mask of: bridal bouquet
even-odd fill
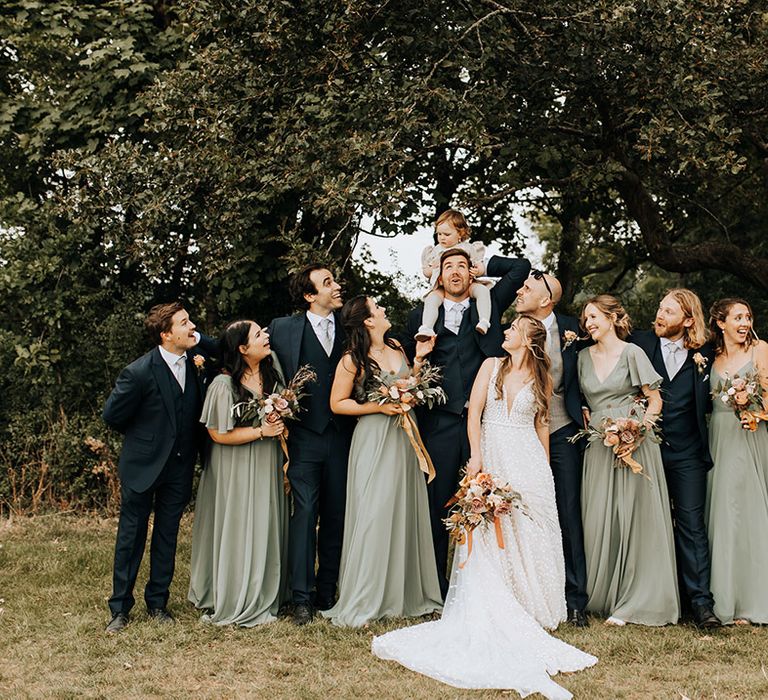
[[[480,525],[487,526],[493,523],[498,547],[504,550],[504,545],[500,517],[510,514],[513,509],[520,510],[525,516],[530,517],[527,507],[519,493],[508,484],[498,485],[491,475],[485,472],[480,472],[474,476],[465,475],[461,481],[457,492],[446,505],[450,508],[449,517],[444,520],[450,539],[459,544],[468,544],[468,558],[472,550],[472,537],[474,529]],[[458,566],[463,569],[466,561]]]
[[[289,419],[296,420],[301,410],[300,401],[306,395],[305,386],[317,379],[316,371],[309,365],[305,365],[299,368],[287,387],[279,391],[272,392],[267,397],[254,397],[247,401],[235,404],[232,408],[232,414],[237,421],[242,424],[260,424],[265,421],[272,423],[282,419]],[[290,489],[286,476],[289,464],[287,441],[288,432],[287,427],[279,437],[280,444],[286,460],[283,466],[285,492],[288,493]]]
[[[604,417],[597,427],[590,426],[577,432],[570,440],[572,442],[585,437],[590,443],[599,440],[607,447],[611,447],[614,454],[614,467],[627,467],[635,474],[640,474],[649,478],[643,471],[643,466],[632,457],[632,452],[643,439],[650,439],[655,442],[660,442],[660,438],[652,427],[648,426],[641,418],[641,402],[636,402],[630,411],[628,416],[616,418]]]
[[[732,409],[741,422],[743,428],[752,432],[757,431],[758,423],[762,420],[768,420],[768,413],[765,409],[759,378],[755,372],[749,372],[743,378],[736,374],[732,379],[726,376],[724,380],[719,381],[712,393],[713,399],[718,399]]]
[[[375,372],[366,383],[366,400],[383,405],[389,403],[400,405],[404,412],[398,415],[398,423],[405,431],[416,453],[420,469],[426,474],[430,483],[435,478],[435,469],[423,443],[415,419],[410,412],[415,406],[424,405],[431,409],[436,404],[446,403],[447,399],[445,392],[438,384],[441,377],[440,369],[432,366],[425,361],[417,373],[404,378],[389,372]]]

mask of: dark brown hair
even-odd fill
[[[251,393],[242,385],[242,379],[245,371],[249,368],[239,348],[243,345],[248,346],[248,339],[253,321],[247,320],[238,320],[228,324],[219,339],[219,352],[221,369],[231,376],[234,389],[237,395],[237,402],[245,402],[251,399]],[[272,356],[268,355],[259,362],[259,373],[261,378],[263,395],[266,396],[274,391],[276,386],[279,382],[279,376],[275,370]]]
[[[296,308],[300,310],[308,310],[311,304],[305,299],[305,295],[317,294],[318,290],[310,278],[311,273],[320,270],[329,269],[327,265],[320,263],[313,263],[306,266],[298,272],[293,275],[289,283],[289,293]]]
[[[146,330],[152,342],[158,345],[162,344],[161,334],[171,330],[173,316],[180,311],[184,310],[183,304],[179,301],[157,304],[151,308],[144,322]]]
[[[738,304],[744,305],[748,310],[754,324],[754,316],[750,304],[744,299],[732,297],[734,298],[726,298],[716,301],[711,307],[709,311],[709,324],[716,356],[724,353],[725,347],[723,332],[718,325],[717,321],[724,322],[729,314],[732,307]],[[757,337],[753,329],[745,342],[745,347],[748,348],[752,345],[758,343]]]
[[[370,335],[364,322],[372,315],[367,296],[363,295],[358,295],[347,301],[341,311],[341,321],[347,337],[347,346],[346,351],[350,356],[355,366],[355,384],[359,385],[364,382],[375,372],[380,370],[378,363],[369,356],[370,346]],[[385,337],[385,344],[393,348],[398,348],[397,342]]]
[[[442,274],[444,262],[451,257],[460,256],[465,258],[470,268],[472,264],[471,258],[468,252],[461,248],[455,247],[447,250],[442,253],[440,259],[440,274]]]

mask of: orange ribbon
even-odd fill
[[[739,418],[743,421],[746,420],[747,424],[743,427],[751,432],[755,432],[757,430],[758,424],[761,420],[768,421],[768,413],[764,411],[742,411]]]
[[[500,517],[496,516],[494,518],[494,526],[497,544],[500,549],[505,549]],[[467,563],[472,552],[473,536],[473,529],[466,530],[467,554],[467,559],[463,562],[459,564],[458,568],[463,569]]]
[[[417,456],[420,470],[427,475],[427,482],[430,483],[435,477],[435,470],[431,459],[424,445],[414,418],[409,411],[399,415],[399,421],[400,425],[405,431]]]
[[[281,435],[279,435],[280,444],[286,460],[283,466],[283,486],[285,495],[289,495],[291,491],[291,488],[289,480],[287,476],[287,472],[289,465],[289,456],[287,442],[287,437],[288,431],[286,427]]]

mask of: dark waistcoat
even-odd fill
[[[664,461],[679,461],[700,459],[705,451],[699,429],[694,384],[696,377],[696,370],[690,355],[672,380],[665,378],[661,388],[663,398],[662,431],[663,439],[661,447]]]
[[[485,359],[485,355],[479,350],[475,337],[474,329],[467,333],[467,327],[471,328],[469,314],[465,312],[459,336],[446,329],[441,330],[435,347],[429,358],[431,363],[441,367],[443,375],[442,385],[446,392],[448,397],[447,403],[439,407],[443,410],[458,414],[462,413],[471,391],[472,384],[482,363]]]
[[[308,364],[313,367],[317,375],[317,381],[307,386],[308,396],[303,399],[301,403],[303,410],[300,416],[300,425],[319,434],[325,430],[329,423],[336,423],[336,419],[330,410],[330,394],[336,367],[341,354],[338,331],[330,358],[320,343],[310,323],[305,321],[299,357],[299,366]],[[292,377],[286,377],[286,381],[290,381]]]
[[[195,462],[197,446],[195,440],[199,424],[201,405],[198,385],[195,377],[191,375],[190,369],[188,365],[185,386],[183,393],[175,378],[171,376],[171,384],[173,391],[176,420],[176,436],[171,455],[177,455],[184,461]]]

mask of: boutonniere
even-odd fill
[[[202,374],[205,367],[205,357],[200,354],[195,354],[192,359],[197,371],[198,375]]]
[[[699,352],[698,352],[693,355],[693,360],[697,367],[698,374],[703,374],[705,371],[708,364],[708,359]]]
[[[577,340],[579,339],[579,335],[574,331],[570,330],[566,330],[563,335],[563,349],[567,349],[571,345]]]

